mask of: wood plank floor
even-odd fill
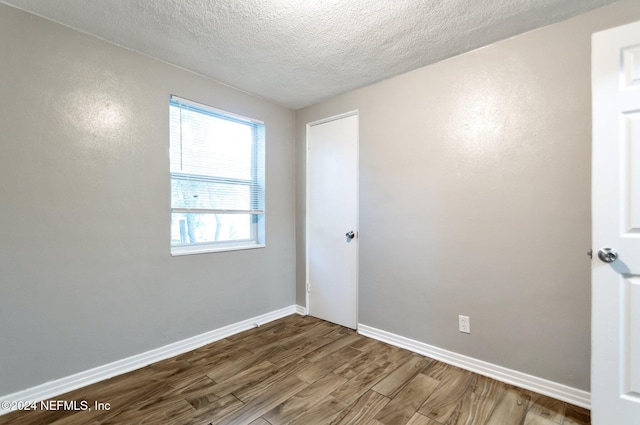
[[[79,411],[70,410],[15,412],[0,417],[0,424],[54,424],[58,425],[91,424],[247,424],[258,425],[293,424],[316,425],[322,424],[409,425],[586,425],[591,421],[587,410],[469,372],[359,335],[353,331],[315,318],[294,315],[216,342],[201,348],[129,373],[59,396],[55,400],[76,401],[81,408],[83,400],[91,410]],[[95,410],[95,402],[110,404],[110,410]]]

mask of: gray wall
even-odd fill
[[[295,203],[294,112],[193,74],[0,4],[0,202],[0,396],[113,361],[293,304],[295,300]],[[169,212],[168,105],[170,93],[266,122],[267,144],[267,248],[253,250],[175,257],[169,255]]]
[[[584,390],[589,390],[590,348],[590,262],[585,252],[590,248],[590,164],[591,158],[590,37],[593,32],[640,19],[640,1],[627,0],[409,73],[317,104],[297,112],[297,181],[304,182],[304,126],[308,122],[355,109],[360,110],[360,247],[359,322],[439,347]],[[297,302],[304,305],[304,184],[297,184]],[[457,331],[457,314],[470,315],[472,333],[468,336]]]

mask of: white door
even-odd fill
[[[592,424],[597,425],[640,425],[640,22],[597,33],[593,35],[592,75],[593,107],[593,175],[592,185],[593,223],[592,300]]]
[[[309,314],[322,319],[354,329],[357,324],[357,279],[358,239],[357,221],[358,217],[358,145],[359,133],[357,113],[351,113],[307,125],[307,285]]]

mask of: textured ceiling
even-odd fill
[[[0,0],[6,3],[134,50],[210,77],[216,80],[296,110],[329,97],[385,79],[544,25],[550,24],[610,3],[615,0]]]

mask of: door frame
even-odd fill
[[[353,116],[358,116],[358,139],[356,142],[356,162],[354,165],[356,168],[356,230],[357,237],[352,241],[356,243],[356,270],[355,287],[356,295],[355,299],[356,325],[356,331],[358,327],[359,305],[359,226],[360,197],[359,172],[360,121],[359,110],[355,109],[350,111],[307,123],[305,127],[305,284],[304,288],[305,292],[306,315],[310,315],[310,293],[309,289],[310,285],[309,278],[309,241],[308,237],[309,231],[309,164],[310,160],[309,149],[309,130],[313,126]]]

